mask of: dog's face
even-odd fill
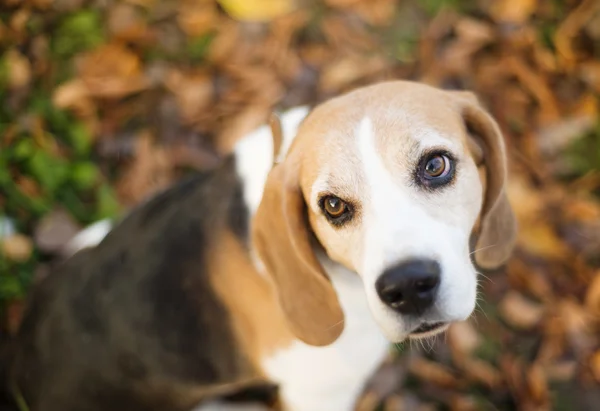
[[[473,311],[476,301],[477,272],[471,261],[472,250],[478,264],[484,268],[500,266],[510,254],[515,234],[514,219],[503,190],[506,172],[504,146],[496,124],[469,93],[444,91],[411,82],[389,82],[361,89],[330,101],[316,108],[304,121],[286,159],[271,171],[254,226],[254,237],[259,255],[275,281],[281,302],[292,329],[300,339],[315,345],[328,344],[340,334],[343,316],[332,287],[313,253],[310,239],[312,232],[330,259],[361,275],[373,317],[389,340],[396,341],[427,336],[443,330],[451,322],[466,319]],[[474,251],[469,248],[472,233],[479,237]]]

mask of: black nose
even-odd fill
[[[440,267],[437,261],[431,260],[409,260],[386,270],[378,279],[375,284],[377,292],[381,300],[387,305],[396,311],[402,314],[421,314],[432,305],[440,282]]]

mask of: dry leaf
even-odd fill
[[[563,258],[569,254],[569,250],[550,225],[545,220],[541,220],[534,223],[530,223],[527,229],[521,229],[518,234],[518,244],[525,250],[534,255],[541,257],[552,259]]]
[[[500,22],[520,24],[525,23],[536,10],[537,0],[496,0],[491,7],[491,14],[496,20]]]
[[[474,351],[481,343],[481,337],[477,331],[469,321],[463,321],[451,324],[447,332],[447,338],[451,348],[455,354],[467,355]]]
[[[228,124],[224,129],[218,141],[217,151],[223,155],[230,153],[238,140],[245,135],[265,123],[272,111],[271,106],[259,105],[255,105],[248,108],[241,113]]]
[[[114,37],[125,41],[138,42],[148,40],[152,37],[152,33],[137,8],[132,5],[122,3],[118,3],[109,9],[109,13],[107,25],[109,30]]]
[[[525,298],[519,293],[515,291],[510,291],[502,300],[498,308],[500,313],[507,323],[515,327],[522,329],[529,329],[535,327],[540,321],[544,312],[543,306]]]
[[[549,399],[549,394],[548,387],[545,375],[542,367],[537,364],[533,364],[530,368],[527,373],[527,380],[530,394],[533,400],[538,404],[546,404]]]
[[[108,44],[83,55],[78,62],[78,71],[82,80],[87,88],[90,95],[95,97],[110,98],[120,98],[132,93],[142,90],[147,87],[148,82],[141,70],[141,63],[138,57],[126,48],[117,44]]]
[[[460,363],[460,367],[465,373],[467,377],[484,385],[491,389],[497,389],[502,382],[502,377],[499,371],[491,365],[482,360],[474,358],[464,358]]]
[[[453,395],[450,405],[450,409],[453,411],[475,411],[479,410],[477,403],[473,398],[465,395]]]
[[[556,382],[557,381],[561,382],[572,381],[575,375],[577,367],[576,361],[570,360],[559,362],[549,364],[544,367],[544,373],[546,376],[548,381]]]
[[[369,391],[362,395],[355,407],[355,411],[371,411],[375,409],[379,404],[381,399],[379,397],[376,393]]]
[[[591,318],[583,306],[572,300],[565,300],[560,303],[559,307],[560,318],[564,325],[568,339],[572,346],[576,350],[579,357],[583,356],[596,345],[597,336],[592,325]]]
[[[594,354],[591,359],[590,364],[591,369],[595,379],[600,383],[600,350],[599,350],[594,353]]]
[[[13,89],[22,88],[28,86],[31,80],[31,66],[28,59],[22,54],[15,49],[10,49],[5,56],[9,75],[8,76],[8,85]]]
[[[583,0],[578,6],[561,24],[554,34],[555,45],[558,51],[557,56],[567,70],[571,70],[578,56],[573,46],[573,40],[578,32],[587,22],[593,18],[600,8],[600,3],[596,0]]]
[[[329,92],[338,91],[353,82],[362,78],[373,75],[382,70],[386,67],[386,63],[384,59],[377,57],[368,59],[356,57],[346,57],[330,64],[323,69],[320,81],[320,88],[324,91]]]
[[[459,381],[455,375],[450,370],[438,363],[419,357],[418,357],[411,360],[409,364],[409,371],[422,380],[436,384],[444,387],[455,388],[460,385]]]
[[[180,71],[173,70],[167,76],[165,81],[166,85],[176,98],[183,121],[189,124],[196,122],[200,114],[208,108],[208,105],[212,103],[214,89],[212,77],[204,73],[197,73],[185,74]]]
[[[66,109],[72,110],[82,117],[86,117],[92,115],[95,111],[95,105],[91,97],[91,95],[85,83],[81,79],[76,79],[62,84],[55,89],[53,96],[53,103],[56,107]]]
[[[0,239],[0,247],[4,256],[10,260],[17,262],[23,262],[29,259],[33,250],[33,243],[30,238],[22,234],[17,233],[7,237]]]
[[[589,312],[596,320],[600,320],[600,271],[598,271],[593,278],[588,288],[585,301],[586,307]]]
[[[580,70],[582,79],[591,87],[598,93],[600,93],[600,62],[596,61],[591,61],[585,63],[581,65]]]
[[[179,25],[186,34],[191,37],[199,37],[213,30],[219,22],[218,18],[219,18],[215,3],[213,2],[184,1],[180,4],[177,17]]]

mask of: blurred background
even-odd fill
[[[316,102],[361,85],[390,78],[419,80],[439,87],[473,90],[498,121],[508,142],[511,167],[509,194],[520,223],[518,249],[506,268],[481,278],[479,308],[471,320],[454,326],[438,341],[391,347],[391,356],[366,389],[359,410],[591,410],[600,408],[600,71],[600,0],[555,0],[303,0],[2,0],[0,11],[0,324],[3,337],[13,334],[19,323],[23,299],[31,285],[43,277],[64,254],[64,244],[86,225],[107,217],[114,218],[188,172],[213,168],[241,136],[265,121],[272,110]]]

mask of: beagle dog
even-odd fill
[[[239,141],[233,153],[215,169],[192,176],[142,204],[114,227],[97,245],[80,250],[40,283],[33,292],[11,354],[10,389],[34,411],[182,411],[247,388],[272,393],[280,409],[288,411],[351,411],[367,380],[387,356],[390,342],[430,337],[471,316],[476,303],[478,269],[493,269],[503,264],[511,254],[517,226],[504,189],[507,176],[505,146],[498,126],[470,91],[447,91],[411,81],[391,81],[360,88],[309,109],[298,107],[282,115],[280,132],[264,126]]]

